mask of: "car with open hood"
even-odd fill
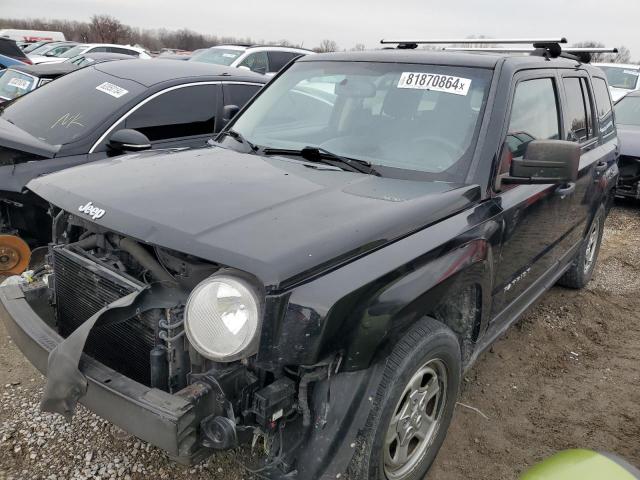
[[[0,247],[7,254],[0,257],[0,272],[15,272],[26,267],[30,258],[30,250],[47,244],[51,238],[51,220],[47,213],[48,205],[23,189],[29,180],[43,174],[132,151],[203,146],[265,83],[265,77],[237,69],[187,62],[157,61],[151,62],[133,59],[89,65],[46,85],[0,106],[0,214],[2,231]],[[30,90],[36,82],[34,76],[22,71],[20,78],[4,75],[0,82],[13,92]],[[74,63],[47,65],[47,69],[64,71],[79,68]]]
[[[208,147],[190,150],[145,152],[94,162],[32,180],[26,187],[52,206],[52,238],[45,265],[28,275],[10,278],[0,290],[0,313],[14,342],[48,379],[40,408],[72,418],[78,402],[134,435],[166,450],[176,460],[187,464],[241,444],[259,444],[266,455],[247,469],[266,479],[422,480],[443,442],[457,401],[463,372],[553,284],[582,289],[593,274],[617,175],[617,140],[610,98],[593,95],[596,79],[607,85],[602,72],[561,51],[560,41],[536,42],[532,54],[436,52],[417,49],[417,42],[401,43],[400,49],[308,55],[291,64],[243,108]]]

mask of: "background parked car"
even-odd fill
[[[620,141],[620,156],[619,161],[620,175],[617,187],[616,194],[621,197],[625,197],[635,199],[640,199],[640,91],[635,91],[628,94],[618,101],[615,106],[616,121],[619,141]]]
[[[298,57],[314,53],[308,50],[297,48],[273,46],[247,45],[219,45],[193,54],[189,60],[195,62],[202,62],[241,68],[246,68],[256,73],[273,75],[279,71],[292,60]]]
[[[41,47],[42,46],[47,44],[56,42],[57,41],[49,40],[44,40],[42,41],[34,42],[27,45],[25,47],[21,47],[22,51],[25,53],[29,53]]]
[[[11,57],[24,63],[31,64],[31,61],[17,45],[15,41],[5,38],[0,37],[0,55]]]
[[[65,37],[62,32],[54,31],[25,30],[19,29],[0,29],[0,36],[14,40],[17,42],[27,42],[50,41],[64,41]]]
[[[11,57],[4,55],[0,54],[0,72],[2,72],[6,69],[14,65],[25,65],[25,63],[21,61]]]
[[[62,62],[82,54],[95,53],[114,53],[127,55],[142,59],[150,59],[151,55],[145,50],[139,47],[111,44],[79,44],[63,53],[59,57],[54,60],[54,62]]]
[[[56,62],[58,57],[78,44],[77,42],[53,42],[41,46],[27,55],[34,65],[45,63],[52,63]]]
[[[12,100],[40,87],[59,77],[78,69],[80,67],[74,64],[61,63],[63,64],[47,65],[48,64],[39,65],[15,65],[8,69],[0,79],[0,104]]]
[[[87,54],[83,54],[66,60],[62,64],[67,64],[71,63],[80,66],[85,66],[94,63],[102,63],[106,61],[121,60],[132,60],[136,58],[129,55],[114,53],[89,53]]]
[[[29,259],[29,248],[47,244],[51,234],[51,221],[47,213],[48,206],[32,194],[22,193],[27,182],[37,176],[81,164],[128,152],[154,148],[191,147],[204,146],[263,85],[269,78],[241,70],[198,63],[157,60],[153,62],[135,59],[90,65],[15,100],[0,110],[0,197],[0,215],[3,232],[11,235],[0,235],[0,247],[12,249],[13,255],[0,257],[0,271],[15,271],[25,266]],[[12,235],[18,235],[26,240],[16,247],[16,237]],[[3,263],[2,258],[11,259],[9,263]]]
[[[631,91],[640,89],[640,65],[628,64],[604,63],[594,64],[603,70],[607,78],[612,98],[614,102],[618,100]]]

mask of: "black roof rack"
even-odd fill
[[[446,47],[442,50],[449,51],[478,52],[529,53],[533,55],[541,55],[545,56],[569,58],[577,60],[583,63],[591,63],[592,53],[618,53],[618,48],[594,47],[570,47],[560,48],[560,51],[555,51],[547,48],[534,45],[534,48],[504,47]]]
[[[538,38],[534,39],[518,38],[505,38],[501,39],[481,38],[449,39],[428,39],[406,40],[384,39],[379,42],[383,44],[397,44],[397,49],[414,49],[421,44],[446,44],[459,46],[443,47],[444,51],[489,52],[518,53],[529,53],[533,55],[543,56],[548,59],[560,57],[569,58],[585,63],[591,62],[591,53],[618,53],[617,48],[581,47],[562,47],[562,44],[568,43],[565,37],[557,38]],[[490,46],[486,47],[464,46],[466,44],[471,45],[475,44],[496,45],[532,45],[529,47],[514,47]]]

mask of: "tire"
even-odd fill
[[[577,289],[581,289],[585,287],[592,278],[596,263],[602,239],[604,224],[606,218],[605,209],[601,206],[594,217],[588,232],[571,266],[558,282],[559,285],[570,288]]]
[[[383,374],[359,444],[359,454],[355,456],[348,478],[360,480],[422,480],[433,462],[445,438],[453,413],[459,391],[461,375],[461,355],[459,341],[455,334],[441,323],[428,317],[415,323],[395,346],[387,358]],[[401,462],[403,452],[407,454],[407,462]],[[439,392],[434,394],[437,384]]]

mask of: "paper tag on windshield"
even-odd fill
[[[236,54],[228,53],[223,53],[222,56],[228,58],[235,58],[237,55]]]
[[[398,83],[397,88],[426,90],[430,90],[466,96],[468,93],[471,83],[471,79],[464,78],[446,75],[426,73],[422,72],[403,72]]]
[[[29,86],[30,82],[27,80],[17,78],[13,78],[6,84],[10,87],[14,87],[22,90],[26,90]]]
[[[624,73],[629,74],[636,76],[640,76],[640,72],[639,71],[631,70],[624,70]]]
[[[108,82],[104,82],[96,87],[96,89],[102,92],[110,95],[116,98],[120,98],[129,92],[125,89],[114,84]]]

